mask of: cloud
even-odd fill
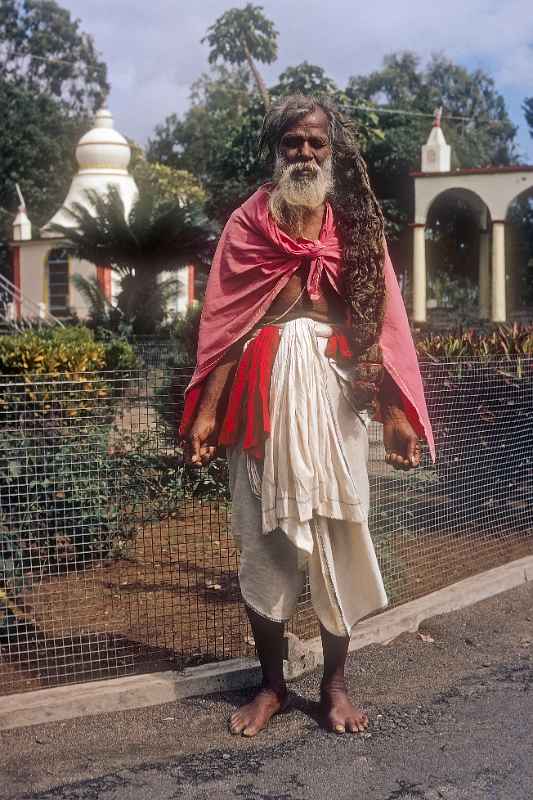
[[[509,0],[504,4],[495,0],[447,0],[446,5],[425,0],[377,0],[372,3],[356,3],[352,0],[310,0],[305,4],[289,0],[261,0],[265,11],[279,29],[279,59],[275,65],[263,68],[267,80],[273,81],[285,67],[307,60],[321,65],[342,86],[352,74],[365,73],[379,66],[385,54],[398,50],[413,49],[425,60],[433,52],[443,52],[451,58],[470,67],[479,66],[491,72],[500,91],[514,96],[531,94],[531,76],[533,72],[533,17],[530,0]],[[210,24],[229,7],[243,4],[238,0],[201,0],[195,4],[178,3],[174,0],[115,0],[111,4],[106,0],[59,0],[81,21],[83,30],[91,33],[108,66],[112,89],[110,104],[119,128],[126,134],[143,142],[168,113],[186,110],[190,85],[207,67],[207,47],[199,42]]]

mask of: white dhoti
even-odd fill
[[[347,636],[359,620],[387,605],[386,594],[368,527],[369,491],[367,467],[368,452],[367,417],[354,411],[350,404],[341,370],[325,354],[328,339],[332,332],[330,326],[306,318],[283,323],[279,347],[272,370],[270,394],[271,435],[266,439],[264,463],[260,464],[237,446],[229,452],[231,494],[233,499],[232,532],[240,551],[240,586],[244,602],[261,615],[275,621],[286,621],[293,613],[308,570],[312,604],[321,623],[334,635]]]

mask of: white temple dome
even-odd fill
[[[134,180],[128,171],[131,154],[131,149],[126,139],[114,129],[112,115],[105,107],[96,112],[94,127],[81,138],[76,148],[76,157],[79,168],[72,181],[70,189],[62,207],[41,230],[41,236],[46,237],[60,238],[59,234],[50,230],[51,224],[58,224],[67,227],[75,227],[75,221],[68,211],[74,203],[78,203],[92,210],[86,194],[88,190],[93,190],[101,194],[107,194],[110,184],[117,187],[124,204],[126,217],[128,215],[138,195],[138,190]]]
[[[112,116],[107,109],[102,109],[97,112],[95,119],[95,126],[81,138],[76,149],[76,157],[80,171],[86,170],[113,169],[127,172],[131,156],[131,150],[126,139],[114,129]]]

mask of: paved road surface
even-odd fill
[[[423,626],[435,641],[425,642],[407,633],[387,647],[372,647],[350,657],[350,685],[358,689],[372,717],[368,738],[328,735],[317,727],[314,701],[319,675],[308,676],[292,686],[298,693],[295,710],[277,719],[266,734],[251,741],[231,738],[223,728],[227,715],[242,696],[190,700],[180,704],[13,731],[3,737],[0,797],[69,800],[225,800],[233,797],[248,800],[451,800],[533,800],[533,585],[527,585],[465,610],[433,619]]]

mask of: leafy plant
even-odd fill
[[[4,554],[10,554],[4,561],[4,575],[11,583],[26,572],[42,571],[67,564],[83,565],[110,552],[119,511],[114,503],[114,482],[107,451],[108,429],[85,425],[78,431],[67,431],[61,427],[44,430],[23,427],[4,431],[0,440],[0,511],[6,532],[1,539]]]
[[[0,426],[4,426],[14,421],[21,414],[26,421],[30,415],[44,425],[45,420],[67,425],[76,419],[90,416],[98,408],[101,415],[110,415],[120,389],[120,384],[105,379],[106,372],[117,369],[130,370],[137,364],[134,353],[129,343],[119,339],[109,339],[103,342],[96,341],[93,333],[84,327],[70,327],[59,329],[29,331],[13,336],[8,336],[0,338]]]
[[[267,110],[270,104],[270,97],[264,81],[253,59],[269,64],[273,62],[277,55],[277,32],[273,23],[264,15],[262,7],[247,3],[244,8],[232,8],[222,14],[208,30],[207,35],[202,41],[207,41],[210,47],[209,62],[214,63],[219,59],[231,64],[247,64],[254,78],[259,93]]]
[[[75,227],[53,226],[55,232],[64,236],[75,255],[94,264],[107,264],[121,275],[121,289],[118,299],[118,306],[125,318],[131,323],[136,334],[152,334],[163,321],[166,311],[165,307],[168,284],[160,280],[161,272],[189,264],[204,264],[211,251],[213,232],[198,204],[181,202],[175,199],[162,201],[154,192],[146,191],[140,195],[127,216],[122,198],[116,186],[110,185],[106,194],[99,194],[94,191],[87,191],[87,204],[75,203],[70,211]]]
[[[445,360],[452,361],[459,359],[486,359],[494,357],[506,359],[512,359],[523,356],[533,356],[533,325],[522,325],[517,323],[506,325],[501,325],[492,330],[484,332],[471,328],[464,329],[460,328],[450,334],[431,334],[421,339],[417,344],[417,351],[421,357],[436,362]]]

